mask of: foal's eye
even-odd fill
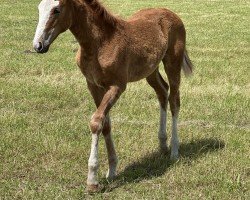
[[[59,8],[55,8],[53,11],[53,14],[56,15],[60,14],[60,9]]]

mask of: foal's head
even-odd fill
[[[70,8],[70,1],[68,0],[42,0],[38,7],[39,11],[39,23],[38,23],[33,43],[34,48],[37,53],[45,53],[48,51],[49,47],[59,34],[65,31],[69,28],[70,28],[72,22],[71,19],[72,12]]]

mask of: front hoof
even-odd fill
[[[111,173],[108,171],[106,175],[106,179],[109,181],[113,181],[116,177],[116,173]]]
[[[101,191],[101,188],[99,184],[95,185],[87,185],[87,192],[90,194],[97,193]]]

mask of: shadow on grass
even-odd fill
[[[126,184],[139,182],[146,179],[149,179],[163,175],[175,162],[171,161],[169,157],[169,151],[168,154],[163,154],[158,151],[155,151],[145,156],[133,163],[128,165],[117,177],[113,182],[109,183],[104,179],[101,181],[104,186],[104,190],[102,191],[109,192],[114,189]],[[181,164],[186,163],[191,160],[193,160],[207,153],[217,151],[224,148],[225,145],[224,142],[216,139],[203,139],[185,143],[180,144],[180,160],[175,164]]]

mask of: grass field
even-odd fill
[[[150,7],[166,7],[176,12],[184,21],[187,31],[187,48],[195,66],[195,72],[192,78],[183,78],[181,89],[181,106],[179,133],[181,145],[180,150],[181,155],[178,162],[172,163],[168,157],[159,154],[157,137],[159,114],[158,102],[153,91],[144,80],[137,83],[129,84],[127,89],[111,112],[113,128],[113,135],[119,159],[118,178],[110,184],[104,179],[107,168],[106,150],[102,138],[100,145],[100,164],[99,177],[104,188],[103,192],[90,196],[85,191],[88,159],[91,139],[88,124],[95,107],[86,86],[85,80],[76,65],[74,57],[77,46],[70,32],[63,34],[53,45],[48,54],[42,55],[27,53],[32,47],[32,42],[37,22],[37,7],[39,0],[0,0],[0,7],[0,199],[178,199],[250,199],[250,161],[249,157],[250,131],[250,45],[250,2],[246,0],[180,0],[176,1],[164,0],[153,1],[149,0],[140,1],[124,0],[105,0],[105,4],[114,12],[125,18],[141,8]],[[170,117],[167,122],[170,126]]]

